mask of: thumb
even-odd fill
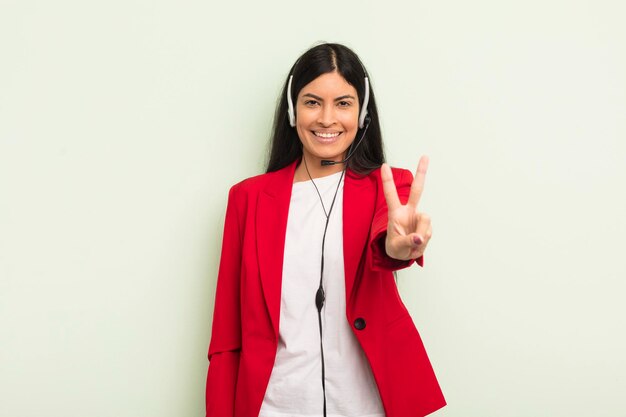
[[[409,235],[411,242],[411,247],[416,247],[420,245],[424,242],[424,239],[419,234],[415,233]]]

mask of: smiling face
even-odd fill
[[[356,89],[345,80],[337,71],[321,75],[302,88],[297,97],[296,110],[296,127],[298,135],[303,145],[303,155],[306,159],[309,167],[319,167],[322,159],[333,160],[337,161],[343,159],[350,144],[354,141],[358,128],[359,103]],[[343,165],[339,164],[331,171],[337,171],[342,169]]]

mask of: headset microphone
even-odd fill
[[[363,141],[366,132],[370,124],[371,120],[370,116],[366,116],[364,122],[365,125],[362,133],[357,143],[349,152],[346,158],[340,161],[325,160],[321,160],[321,166],[329,166],[339,164],[343,164],[353,157],[357,149]]]

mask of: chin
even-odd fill
[[[338,145],[331,148],[324,146],[316,146],[311,149],[306,151],[310,155],[320,159],[333,160],[343,160],[349,148],[350,144],[345,145],[341,145],[337,144]]]

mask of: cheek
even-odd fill
[[[349,110],[351,111],[346,111],[341,114],[341,118],[343,123],[345,127],[350,129],[357,128],[358,124],[359,113],[357,108],[355,107],[354,107]]]
[[[304,133],[305,135],[305,130],[299,125],[297,125],[296,128],[297,134],[300,141],[301,142],[303,141]]]
[[[303,131],[308,131],[310,127],[315,120],[315,119],[311,114],[311,112],[303,111],[301,111],[297,113],[296,118],[296,127],[298,131],[298,132]]]
[[[350,114],[352,115],[347,116],[343,121],[344,128],[347,130],[351,131],[355,131],[358,127],[358,115],[354,115]]]
[[[300,142],[303,144],[308,140],[309,140],[308,136],[309,130],[308,126],[306,124],[298,123],[296,125],[296,131]]]

